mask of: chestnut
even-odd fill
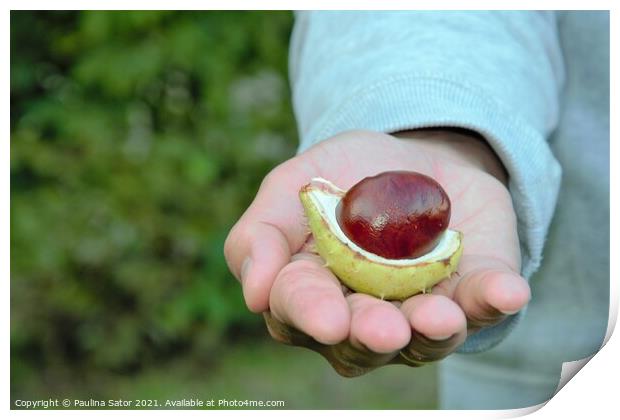
[[[451,204],[448,196],[440,184],[430,177],[417,172],[405,171],[391,171],[365,178],[348,190],[336,208],[336,219],[344,234],[352,241],[364,250],[388,259],[414,259],[426,254],[435,247],[448,227],[451,213]]]

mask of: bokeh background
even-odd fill
[[[272,342],[259,316],[246,310],[238,283],[228,271],[221,251],[228,231],[250,202],[266,172],[294,154],[297,141],[287,76],[288,43],[294,15],[288,12],[11,12],[11,399],[77,398],[92,399],[177,398],[285,400],[286,408],[383,408],[436,408],[436,372],[433,366],[417,369],[389,366],[357,379],[340,378],[318,354]]]

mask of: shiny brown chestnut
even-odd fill
[[[413,259],[426,254],[435,248],[449,224],[451,212],[451,205],[448,195],[438,182],[432,178],[417,172],[405,171],[389,171],[365,178],[348,190],[336,208],[336,219],[343,233],[352,241],[364,250],[388,259]]]

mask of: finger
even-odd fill
[[[530,288],[525,279],[508,268],[496,265],[492,268],[480,268],[469,272],[459,281],[454,291],[454,299],[463,310],[468,320],[469,327],[473,329],[494,325],[503,320],[506,316],[516,313],[528,304],[531,296]]]
[[[442,341],[464,330],[466,326],[466,321],[464,313],[456,303],[447,297],[428,294],[420,294],[412,297],[403,302],[400,309],[410,324],[413,330],[435,341]]]
[[[351,325],[349,339],[334,346],[329,346],[319,351],[330,363],[337,373],[345,377],[353,377],[362,375],[374,369],[390,362],[402,347],[408,343],[411,335],[409,324],[397,307],[389,302],[385,301],[360,293],[354,293],[347,296],[347,300],[351,311]]]
[[[354,345],[351,340],[346,340],[334,345],[326,345],[318,342],[308,335],[297,329],[280,321],[267,310],[263,314],[269,333],[277,341],[286,344],[304,347],[317,352],[323,356],[331,365],[338,374],[345,377],[354,377],[362,375],[380,366],[384,365],[393,359],[395,351],[389,354],[381,353],[375,353],[359,342]],[[361,309],[364,305],[354,303],[353,306]],[[408,332],[408,324],[405,323]]]
[[[360,293],[356,293],[346,297],[351,311],[351,332],[348,340],[329,346],[321,345],[305,334],[279,321],[270,315],[265,317],[270,333],[275,339],[284,343],[302,346],[316,351],[323,355],[336,371],[344,377],[352,377],[359,376],[368,372],[391,361],[396,353],[410,341],[410,328],[407,321],[395,305]]]
[[[409,343],[411,336],[411,330],[407,320],[396,306],[387,301],[381,300],[362,293],[355,293],[346,297],[351,311],[350,341],[352,345],[360,349],[367,349],[374,353],[387,354],[398,352]]]
[[[467,325],[465,315],[459,306],[452,300],[444,296],[427,294],[414,296],[406,300],[402,305],[400,309],[410,324],[412,331],[411,343],[399,353],[406,361],[415,365],[440,360],[455,351],[464,341],[467,335]]]
[[[332,346],[323,346],[317,350],[332,366],[337,373],[345,377],[353,377],[360,376],[388,363],[394,358],[395,353],[375,353],[365,348],[354,345],[349,341],[345,341]]]
[[[290,258],[304,243],[308,235],[302,206],[298,198],[298,192],[301,185],[306,182],[307,175],[294,170],[289,161],[274,170],[265,178],[253,202],[231,231],[225,242],[224,253],[231,271],[241,282],[246,303],[249,309],[255,312],[268,310],[269,292],[278,272],[289,262]]]
[[[343,341],[349,336],[350,322],[350,311],[341,289],[339,282],[331,272],[322,265],[322,260],[309,254],[302,256],[300,254],[278,274],[272,288],[269,303],[272,315],[282,322],[294,327],[323,344],[335,344]]]

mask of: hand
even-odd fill
[[[474,135],[442,130],[423,130],[401,133],[396,136],[364,131],[347,132],[324,141],[278,166],[266,176],[254,201],[231,231],[225,245],[225,253],[230,269],[241,282],[246,303],[249,309],[264,315],[270,333],[277,341],[309,348],[321,353],[339,373],[345,376],[358,376],[382,365],[395,363],[417,366],[442,359],[457,349],[470,334],[483,327],[495,324],[524,307],[530,299],[529,285],[520,275],[520,257],[515,216],[510,196],[505,186],[506,175],[500,162],[485,142]],[[457,273],[434,287],[431,294],[416,295],[402,302],[390,302],[347,290],[315,254],[308,252],[312,238],[306,228],[304,212],[298,197],[299,189],[316,176],[325,178],[346,190],[363,178],[388,170],[414,170],[433,177],[444,187],[452,202],[451,228],[464,233],[464,251]]]

